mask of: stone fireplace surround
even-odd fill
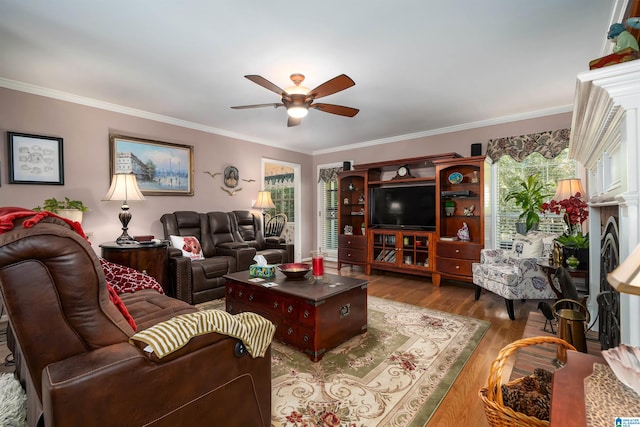
[[[617,210],[619,233],[619,262],[624,261],[640,242],[639,194],[640,178],[640,59],[578,74],[577,81],[570,144],[570,156],[580,162],[586,169],[586,180],[590,209],[589,225],[590,241],[590,297],[588,305],[592,319],[598,313],[597,295],[600,291],[601,277],[606,277],[606,271],[601,271],[600,242],[603,225],[607,223],[608,217]],[[640,347],[640,296],[620,294],[620,342]]]

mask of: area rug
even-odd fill
[[[427,423],[448,391],[489,327],[488,322],[369,296],[368,301],[368,331],[327,352],[321,361],[314,363],[305,355],[289,346],[276,342],[272,345],[272,427],[326,426],[364,427],[383,426],[422,427]],[[199,305],[201,309],[224,307],[221,299],[210,303]]]
[[[7,427],[22,427],[27,425],[26,420],[26,396],[19,383],[14,377],[13,373],[4,373],[0,375],[0,426]]]

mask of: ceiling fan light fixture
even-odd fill
[[[287,111],[288,115],[293,118],[303,118],[308,114],[308,110],[306,107],[296,106],[292,106],[287,109]]]

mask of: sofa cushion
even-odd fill
[[[182,236],[170,235],[170,240],[173,247],[178,248],[182,251],[183,256],[190,258],[193,260],[199,260],[204,258],[201,245],[197,237],[193,236]]]
[[[143,330],[157,323],[170,319],[174,316],[197,311],[197,308],[183,301],[160,294],[154,290],[146,289],[140,291],[119,295],[136,323],[138,331]]]

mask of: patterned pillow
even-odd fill
[[[542,251],[543,243],[542,239],[535,236],[530,237],[518,235],[514,239],[512,247],[511,257],[516,258],[538,258],[542,256]]]
[[[181,249],[183,256],[196,260],[204,259],[201,246],[198,240],[195,236],[182,236],[170,235],[171,243],[173,247]]]
[[[539,231],[532,231],[527,234],[527,237],[533,239],[538,238],[542,239],[543,248],[542,249],[541,257],[545,258],[549,258],[553,251],[554,242],[558,235],[554,233],[551,233]]]
[[[158,281],[153,277],[136,270],[132,268],[109,262],[103,258],[99,258],[106,279],[113,288],[117,294],[130,293],[144,289],[153,289],[163,294],[164,290]]]

